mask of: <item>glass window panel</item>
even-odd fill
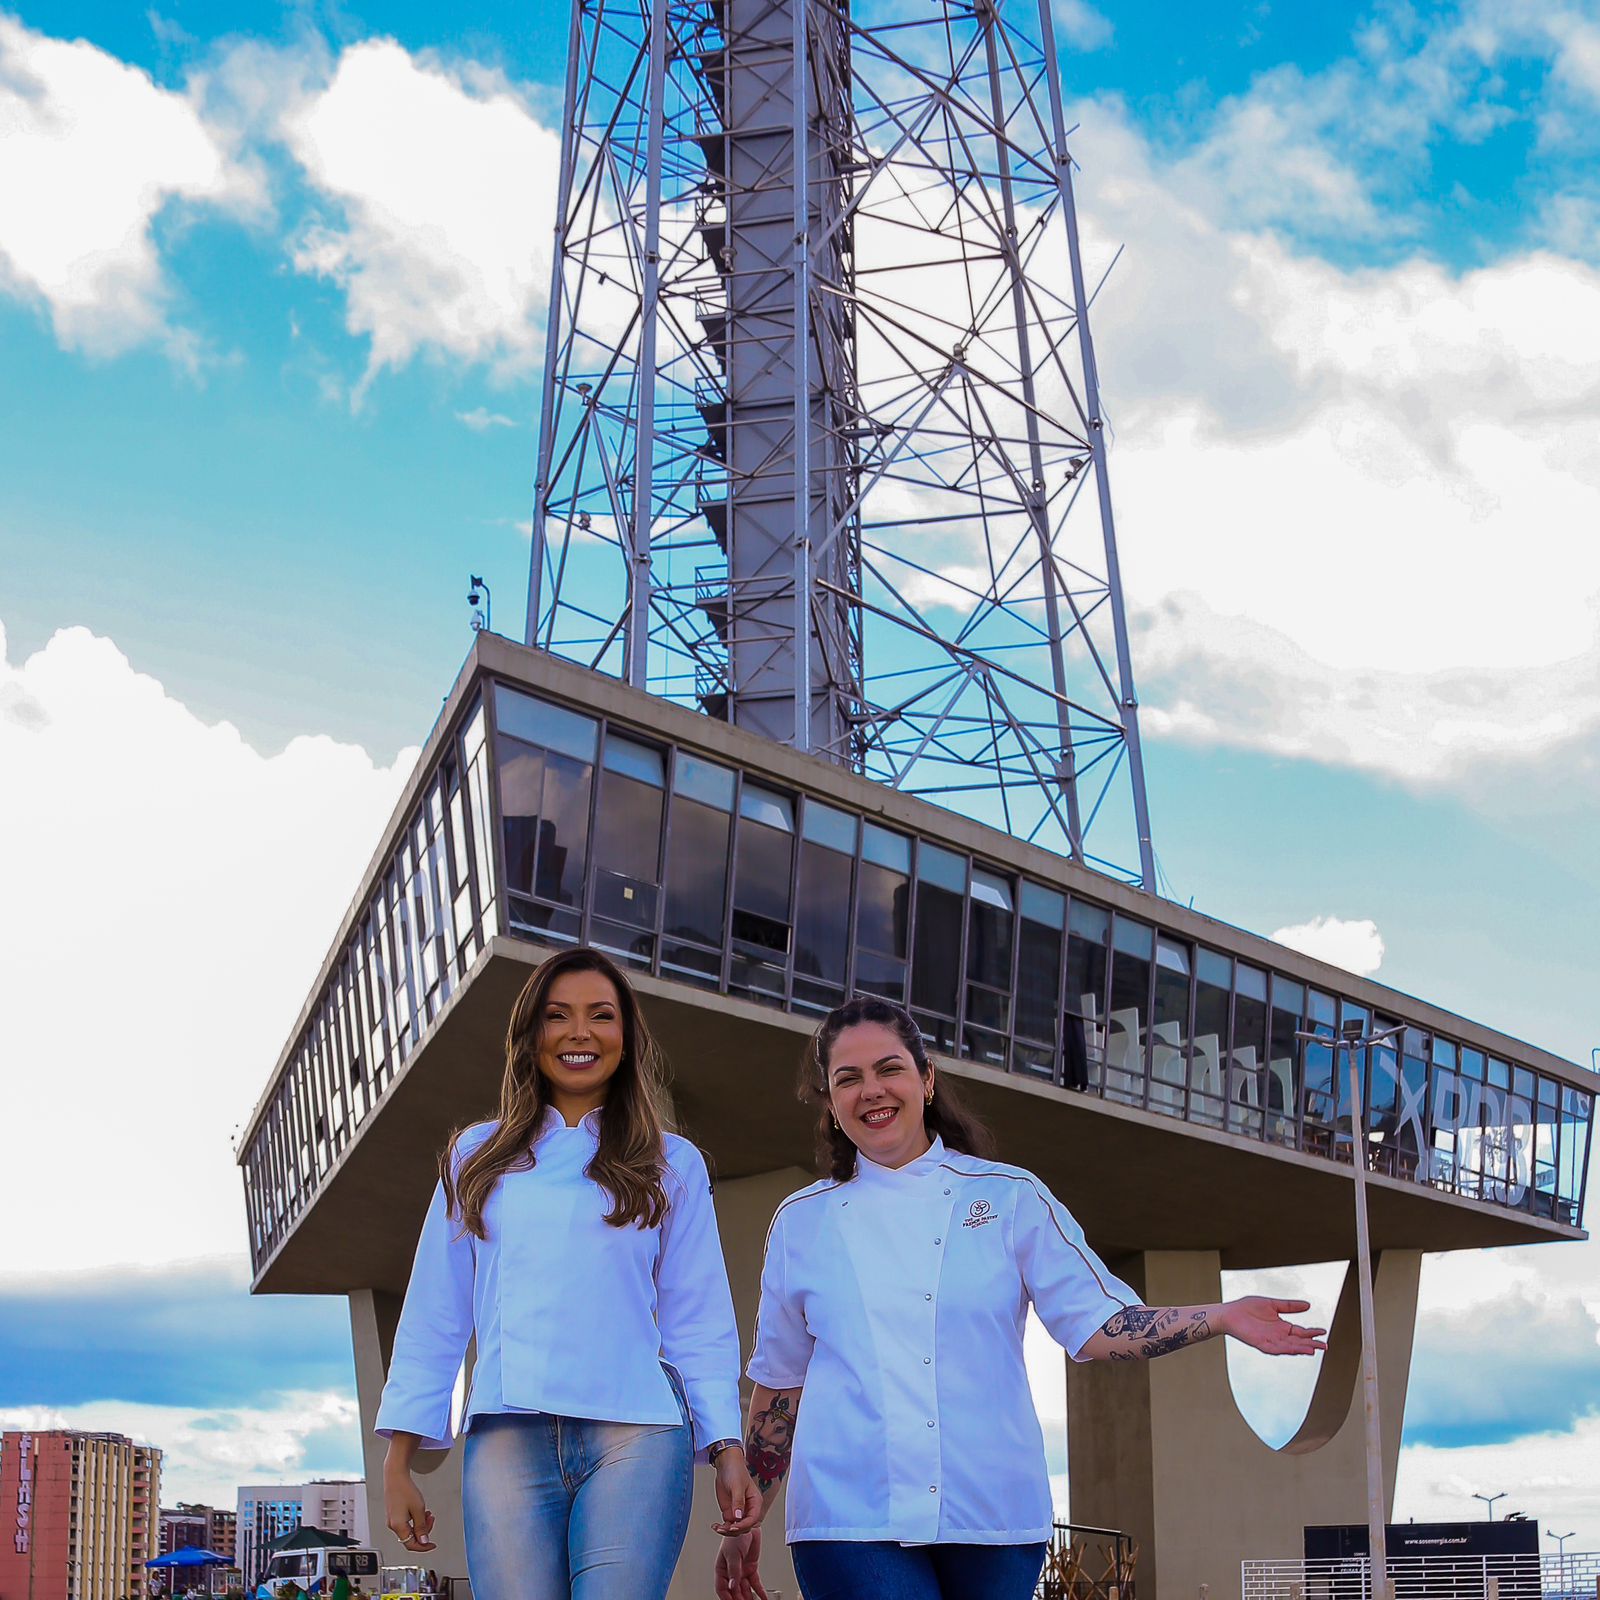
[[[805,840],[801,847],[795,939],[795,972],[837,985],[841,992],[846,978],[852,864],[851,857],[816,841]]]
[[[1394,1140],[1396,1173],[1400,1176],[1424,1181],[1428,1179],[1427,1162],[1428,1140],[1426,1118],[1427,1072],[1427,1040],[1421,1029],[1408,1026],[1400,1037],[1400,1087]]]
[[[1024,880],[1021,891],[1022,914],[1025,918],[1045,926],[1061,929],[1065,924],[1066,903],[1063,895],[1056,891],[1029,881]]]
[[[1145,1055],[1148,1033],[1154,934],[1149,926],[1118,915],[1113,918],[1113,956],[1108,1014],[1105,1066],[1105,1092],[1108,1098],[1142,1104],[1145,1097]]]
[[[733,809],[734,773],[727,769],[679,751],[674,764],[674,788],[676,792],[709,806],[725,811]]]
[[[1230,1127],[1247,1136],[1260,1137],[1263,1127],[1262,1084],[1268,1032],[1267,973],[1239,961],[1236,965],[1232,1042],[1229,1049],[1228,1112]]]
[[[741,816],[736,835],[737,860],[734,887],[735,924],[734,937],[758,944],[767,949],[788,951],[793,833],[753,819],[747,814]]]
[[[972,874],[970,892],[972,899],[1007,913],[1013,910],[1012,886],[1010,880],[974,866]]]
[[[1535,1128],[1533,1199],[1534,1208],[1539,1215],[1553,1217],[1557,1215],[1558,1087],[1552,1080],[1541,1076],[1538,1080],[1537,1114]]]
[[[1036,1041],[1056,1040],[1063,940],[1061,923],[1036,919],[1029,915],[1029,902],[1025,884],[1019,936],[1015,1031],[1019,1036]]]
[[[1436,1185],[1451,1190],[1459,1188],[1461,1182],[1459,1140],[1467,1118],[1467,1098],[1463,1084],[1454,1068],[1436,1065],[1432,1072],[1431,1108],[1430,1119],[1433,1132],[1433,1150],[1430,1159],[1430,1178]]]
[[[1535,1110],[1535,1081],[1531,1070],[1514,1065],[1507,1121],[1512,1131],[1512,1141],[1509,1155],[1508,1204],[1520,1207],[1527,1205],[1532,1190]]]
[[[1181,1117],[1187,1110],[1186,1086],[1190,1048],[1190,953],[1188,947],[1163,938],[1157,940],[1149,1106],[1163,1113]]]
[[[679,795],[671,811],[665,895],[664,931],[675,939],[692,939],[719,948],[723,945],[723,911],[728,871],[730,818],[725,810]]]
[[[1578,1224],[1587,1162],[1593,1099],[1579,1088],[1567,1084],[1560,1089],[1561,1117],[1557,1193],[1560,1204],[1558,1220],[1573,1224]]]
[[[602,776],[596,823],[594,897],[595,915],[637,929],[654,929],[656,918],[665,797],[663,789],[617,769],[607,769]]]
[[[1432,1039],[1431,1058],[1435,1065],[1452,1069],[1457,1066],[1457,1055],[1456,1046],[1450,1041],[1436,1035]]]
[[[1510,1068],[1506,1062],[1490,1058],[1486,1065],[1486,1081],[1481,1091],[1479,1123],[1482,1141],[1480,1167],[1485,1183],[1485,1196],[1503,1204],[1507,1202],[1512,1170],[1514,1137],[1509,1120],[1511,1111]]]
[[[1063,1065],[1066,1087],[1082,1089],[1099,1079],[1105,1050],[1104,1017],[1109,968],[1110,915],[1104,910],[1074,897],[1070,903],[1063,1025]]]
[[[1213,1126],[1223,1126],[1226,1097],[1226,1068],[1233,969],[1231,958],[1200,946],[1195,953],[1195,991],[1192,1051],[1190,1066],[1190,1120]]]
[[[593,719],[523,693],[504,684],[495,684],[495,709],[497,726],[501,732],[548,750],[558,751],[580,761],[593,763],[597,749],[598,723]]]
[[[851,815],[808,798],[804,806],[802,827],[805,840],[848,854],[854,854],[856,845],[857,819]]]
[[[1010,990],[1011,984],[1012,918],[1008,885],[1004,902],[991,898],[979,898],[976,891],[979,874],[974,872],[974,897],[969,901],[967,974],[969,979],[999,989]]]
[[[966,858],[923,841],[919,845],[917,857],[917,874],[919,881],[931,884],[959,896],[966,894]]]
[[[909,875],[910,867],[910,841],[907,837],[893,833],[867,821],[863,824],[862,843],[863,858],[887,869]]]
[[[918,873],[912,970],[912,1005],[929,1016],[924,1026],[931,1040],[944,1049],[954,1047],[953,1019],[961,988],[961,957],[965,859],[924,844],[918,849]]]
[[[607,734],[603,764],[606,770],[625,775],[640,782],[660,788],[665,787],[665,753],[658,748],[638,743],[614,733]]]
[[[772,828],[791,833],[794,831],[794,812],[792,799],[747,782],[741,788],[739,808],[741,816]]]
[[[498,771],[506,878],[509,889],[526,893],[532,891],[538,840],[538,826],[543,788],[544,753],[514,740],[502,738],[499,743]]]
[[[1267,1138],[1279,1144],[1292,1145],[1296,1142],[1296,1125],[1299,1097],[1297,1080],[1300,1049],[1297,1037],[1305,1004],[1305,993],[1303,985],[1273,973],[1270,988],[1271,1001],[1270,1010],[1267,1074],[1264,1086],[1266,1097],[1264,1130]]]
[[[566,906],[580,905],[586,864],[592,765],[552,751],[545,760],[542,815],[539,822],[534,891],[538,897]]]

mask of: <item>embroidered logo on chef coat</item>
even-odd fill
[[[962,1225],[968,1228],[976,1228],[997,1220],[990,1201],[979,1199],[971,1203],[968,1214]]]

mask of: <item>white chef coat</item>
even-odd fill
[[[384,1436],[400,1430],[421,1435],[424,1448],[445,1448],[452,1442],[451,1400],[469,1337],[476,1333],[477,1353],[465,1418],[510,1411],[644,1424],[678,1424],[682,1415],[663,1363],[677,1371],[686,1393],[697,1453],[719,1439],[741,1437],[738,1395],[739,1340],[704,1160],[694,1144],[667,1134],[663,1177],[669,1208],[659,1228],[614,1227],[604,1221],[611,1197],[583,1172],[598,1145],[598,1111],[573,1128],[549,1109],[534,1139],[535,1166],[503,1175],[483,1208],[487,1238],[479,1241],[448,1216],[442,1185],[437,1186],[421,1233],[374,1431]],[[496,1124],[484,1122],[466,1130],[456,1148],[458,1163],[486,1140]]]
[[[858,1156],[857,1175],[847,1183],[820,1182],[785,1199],[774,1218],[766,1250],[755,1351],[747,1369],[752,1380],[777,1390],[802,1385],[787,1500],[787,1539],[1003,1544],[1048,1540],[1052,1513],[1042,1435],[1027,1383],[1022,1338],[1028,1303],[1073,1357],[1118,1309],[1140,1303],[1133,1290],[1106,1271],[1070,1214],[1031,1172],[947,1150],[937,1138],[927,1153],[896,1171]]]

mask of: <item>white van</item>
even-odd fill
[[[276,1600],[280,1590],[292,1582],[307,1593],[327,1597],[340,1574],[346,1575],[354,1588],[358,1583],[368,1596],[375,1595],[380,1557],[375,1549],[353,1546],[344,1546],[279,1552],[271,1557],[265,1582],[257,1591],[258,1600]]]

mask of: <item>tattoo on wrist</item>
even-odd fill
[[[777,1395],[766,1410],[753,1414],[745,1445],[746,1465],[763,1495],[783,1479],[790,1467],[795,1421],[792,1401],[788,1395]]]

